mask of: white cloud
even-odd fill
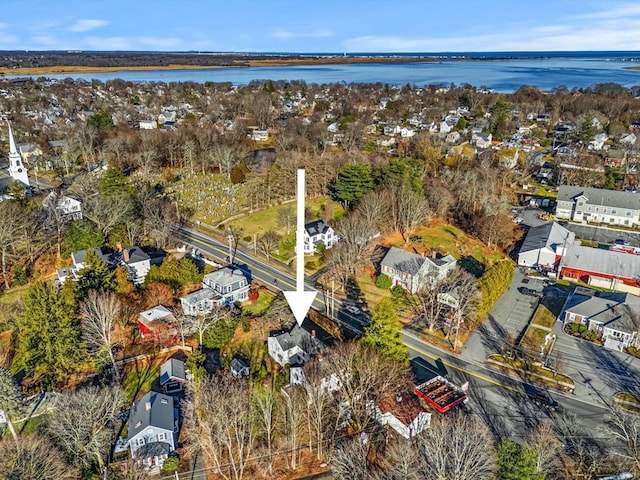
[[[103,37],[91,36],[85,38],[83,43],[88,49],[99,50],[174,50],[184,48],[182,39],[174,37],[161,37],[141,36],[129,37],[119,36]]]
[[[107,24],[111,23],[105,20],[95,19],[78,19],[74,24],[70,26],[68,30],[74,32],[85,32],[109,25]]]
[[[332,31],[327,29],[315,29],[305,32],[294,32],[287,30],[282,29],[278,29],[271,32],[271,37],[273,38],[285,40],[297,38],[326,38],[334,36],[336,34]]]

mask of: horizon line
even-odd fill
[[[640,50],[474,50],[410,51],[405,52],[399,51],[373,51],[367,52],[351,51],[337,51],[333,52],[329,51],[304,52],[288,51],[255,51],[197,50],[193,49],[187,50],[102,50],[80,49],[53,49],[49,50],[33,49],[12,49],[10,50],[0,50],[3,53],[27,53],[31,52],[48,53],[146,53],[163,54],[180,53],[184,54],[251,55],[259,54],[264,55],[349,55],[353,56],[360,55],[391,55],[396,56],[421,54],[426,55],[451,54],[486,54],[490,53],[497,54],[552,53],[556,54],[561,53],[633,53],[640,54]]]

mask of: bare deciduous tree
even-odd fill
[[[49,433],[56,444],[85,467],[96,466],[100,471],[104,466],[110,448],[114,433],[109,426],[123,402],[121,389],[114,387],[89,387],[66,394],[61,394],[55,399],[54,410],[49,419],[47,427]]]
[[[122,195],[118,195],[107,198],[104,198],[99,195],[88,197],[83,215],[97,225],[106,238],[118,224],[125,223],[128,219],[132,210],[132,203],[129,197]]]
[[[559,466],[558,462],[562,451],[562,445],[558,438],[552,423],[548,421],[544,421],[537,426],[529,435],[527,439],[527,444],[537,452],[537,471],[544,472],[549,475],[553,474]]]
[[[494,440],[489,430],[484,423],[475,418],[459,414],[448,418],[438,417],[432,421],[430,428],[424,431],[417,439],[417,446],[422,461],[419,468],[427,480],[442,480],[493,479],[495,470],[495,455],[492,447]]]
[[[231,312],[227,307],[221,306],[217,306],[209,313],[196,316],[193,321],[193,328],[198,333],[199,343],[200,347],[203,343],[203,338],[206,331],[216,325],[220,321],[229,317]]]
[[[388,395],[394,395],[397,390],[405,388],[410,384],[409,369],[401,363],[390,360],[376,351],[356,343],[344,343],[333,349],[330,355],[326,355],[322,362],[326,362],[326,369],[335,375],[335,381],[340,387],[334,394],[335,400],[349,406],[349,415],[347,420],[352,428],[357,432],[366,431],[375,421],[375,414],[370,407],[371,403],[378,404],[381,399]]]
[[[269,262],[271,255],[277,247],[280,236],[276,233],[272,231],[267,231],[258,241],[258,246],[261,252],[264,254]]]
[[[15,258],[16,248],[22,238],[24,224],[26,220],[26,210],[19,203],[10,201],[0,202],[0,263],[2,270],[4,284],[6,289],[10,288],[9,275],[10,262]]]
[[[272,455],[275,435],[276,433],[276,397],[272,388],[267,387],[257,391],[255,389],[253,399],[259,425],[259,431],[258,435],[265,444],[267,451],[267,469],[269,474],[272,474],[273,464],[273,460]]]
[[[393,201],[392,200],[393,210],[392,208],[395,228],[402,236],[407,244],[411,235],[417,227],[424,224],[429,221],[431,215],[427,204],[423,196],[405,185],[398,188],[392,189],[391,193]]]
[[[12,439],[5,439],[0,442],[0,449],[2,453],[0,457],[0,475],[3,479],[12,480],[74,480],[81,477],[79,469],[64,462],[62,454],[55,448],[45,436],[37,434],[21,435],[17,443]]]
[[[86,298],[80,305],[79,309],[84,340],[89,348],[94,350],[98,355],[103,354],[107,355],[109,361],[113,368],[115,380],[118,381],[120,374],[113,353],[113,330],[121,310],[121,305],[116,295],[109,291],[102,291],[90,290]]]
[[[295,470],[299,465],[300,451],[303,444],[303,430],[305,415],[305,406],[306,396],[303,389],[292,388],[282,394],[281,401],[282,406],[279,410],[281,417],[280,421],[287,449],[291,454],[288,458],[290,468]]]
[[[188,432],[193,446],[199,447],[205,457],[206,462],[215,469],[215,473],[226,479],[240,480],[244,476],[255,445],[256,423],[250,408],[250,393],[247,383],[228,377],[209,377],[198,382],[195,386],[192,398],[185,406],[185,414]]]

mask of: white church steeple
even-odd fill
[[[23,163],[22,158],[16,147],[10,124],[8,124],[9,142],[9,157],[8,155],[9,162],[9,174],[13,179],[22,183],[26,187],[30,186],[27,170]]]

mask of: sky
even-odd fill
[[[68,50],[171,51],[331,53],[394,52],[442,52],[640,50],[640,0],[382,0],[8,0],[0,0],[0,50]]]

